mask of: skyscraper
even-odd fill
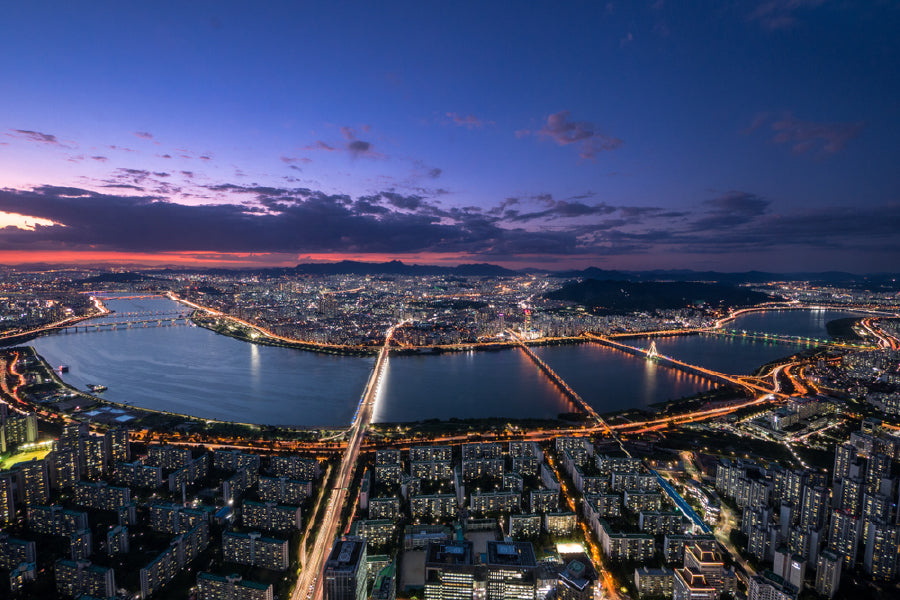
[[[841,576],[841,571],[843,559],[840,555],[829,550],[825,550],[820,553],[817,563],[815,586],[816,592],[829,598],[833,597],[838,589]]]
[[[367,591],[366,570],[366,539],[355,537],[345,537],[335,541],[330,555],[324,566],[324,600],[365,600]]]

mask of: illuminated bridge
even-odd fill
[[[870,344],[855,344],[834,340],[822,339],[799,336],[792,336],[762,332],[728,329],[711,329],[703,332],[704,334],[715,335],[737,338],[745,338],[785,344],[815,346],[822,345],[826,345],[843,348],[865,349],[875,347]]]
[[[746,379],[718,372],[695,365],[690,364],[656,352],[651,356],[650,351],[621,343],[599,335],[587,333],[586,336],[593,341],[605,345],[622,350],[629,353],[653,359],[660,363],[694,374],[698,375],[719,383],[736,385],[755,393],[770,394],[774,393],[784,397],[788,396],[774,392],[770,389]]]
[[[124,320],[105,320],[97,322],[87,323],[81,323],[56,327],[55,331],[66,333],[73,332],[104,331],[120,329],[181,326],[190,325],[190,315],[186,314],[164,317],[162,318],[155,318]]]

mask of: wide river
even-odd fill
[[[89,383],[106,385],[105,398],[142,407],[227,421],[296,426],[340,426],[350,424],[375,359],[332,355],[248,343],[184,324],[176,326],[122,328],[44,336],[29,343],[52,365],[69,365],[64,381],[84,391]],[[519,349],[500,351],[390,357],[374,413],[376,422],[399,422],[434,419],[498,417],[523,418],[551,418],[576,409]],[[709,381],[596,344],[581,344],[535,348],[535,352],[600,413],[653,404],[710,389]],[[732,374],[747,374],[763,363],[795,352],[805,346],[705,335],[655,339],[660,352],[688,362]],[[728,328],[825,338],[827,321],[854,315],[838,311],[777,311],[744,316],[729,324]],[[106,300],[116,319],[146,320],[147,314],[185,312],[183,306],[163,298]],[[651,340],[636,338],[624,341],[638,347],[648,347]]]

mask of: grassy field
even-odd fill
[[[19,463],[29,461],[33,459],[42,459],[50,452],[51,448],[48,444],[48,446],[26,451],[16,453],[8,456],[4,456],[0,462],[0,470],[5,470]]]

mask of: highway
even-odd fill
[[[323,593],[321,582],[324,565],[340,526],[341,513],[353,476],[366,431],[371,421],[384,369],[387,362],[391,340],[396,329],[404,323],[400,323],[393,326],[386,332],[385,341],[380,351],[349,431],[349,440],[337,476],[336,482],[319,525],[318,532],[290,600],[298,600],[302,598],[319,599]]]
[[[893,350],[900,349],[900,340],[893,336],[888,334],[879,328],[873,322],[873,318],[862,319],[861,324],[867,332],[878,340],[879,346]]]

